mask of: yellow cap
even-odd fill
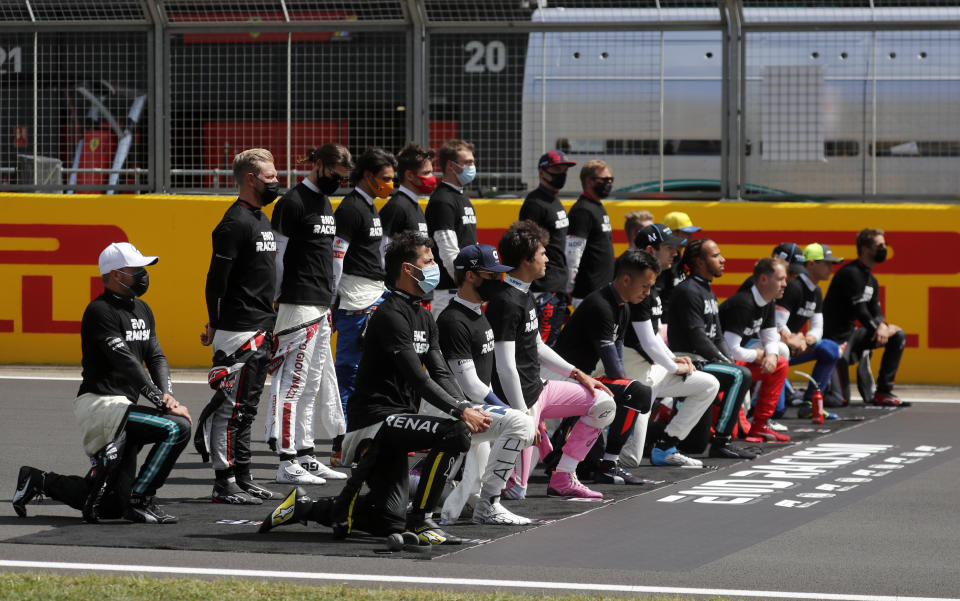
[[[693,233],[701,230],[701,228],[694,226],[691,219],[685,212],[669,212],[664,219],[664,224],[672,230],[677,231],[681,231],[687,233]]]

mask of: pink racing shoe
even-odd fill
[[[556,471],[551,475],[548,487],[547,495],[551,497],[568,497],[590,499],[603,499],[603,494],[588,488],[579,481],[575,473],[562,472]]]

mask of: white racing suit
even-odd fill
[[[703,414],[710,409],[719,389],[719,384],[715,378],[702,370],[683,377],[669,372],[662,366],[647,362],[642,355],[628,346],[624,351],[623,357],[625,374],[631,379],[642,383],[652,388],[654,398],[673,397],[683,397],[684,399],[677,412],[666,427],[665,434],[683,440],[697,424]],[[626,467],[639,467],[643,456],[649,416],[651,412],[637,415],[637,421],[633,432],[624,445],[620,454],[620,463]]]
[[[276,439],[277,451],[281,456],[293,456],[303,450],[312,451],[314,445],[315,403],[320,402],[320,422],[329,438],[345,434],[346,428],[330,342],[331,328],[328,320],[329,308],[280,304],[277,321],[277,348],[270,365],[270,373],[274,376],[271,387],[271,408],[266,417],[265,440]],[[305,314],[313,319],[301,321]],[[292,322],[302,322],[291,327],[286,326]]]
[[[441,519],[448,523],[454,523],[460,516],[463,508],[473,495],[479,494],[483,497],[499,496],[516,465],[522,451],[532,445],[535,432],[535,425],[532,417],[521,411],[497,405],[474,405],[492,417],[491,427],[484,432],[472,434],[471,449],[464,457],[464,468],[461,481],[446,498],[441,511]]]

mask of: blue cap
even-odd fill
[[[505,273],[513,270],[513,267],[503,265],[500,261],[496,248],[490,245],[484,244],[475,244],[464,247],[459,252],[454,262],[454,266],[456,270],[478,271],[483,270],[493,272]]]

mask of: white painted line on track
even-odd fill
[[[851,594],[725,589],[712,589],[685,587],[671,587],[564,582],[528,581],[464,578],[424,577],[412,576],[261,570],[165,566],[80,563],[4,560],[0,560],[0,567],[119,572],[166,574],[189,576],[216,576],[256,578],[281,578],[326,581],[343,581],[396,583],[426,585],[438,585],[546,589],[568,591],[594,591],[655,594],[673,594],[821,600],[826,601],[960,601],[956,598],[867,595]]]
[[[0,375],[0,380],[24,380],[47,381],[74,381],[78,382],[83,380],[80,376],[31,376],[9,375]],[[190,380],[174,379],[171,381],[175,384],[199,384],[208,385],[207,380],[195,379]]]

